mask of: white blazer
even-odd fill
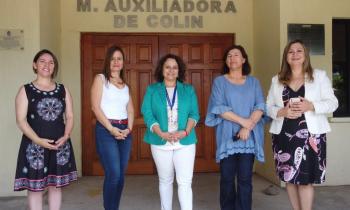
[[[334,92],[330,81],[326,74],[326,72],[322,70],[315,69],[313,74],[314,80],[311,82],[306,79],[305,82],[305,98],[313,103],[315,111],[309,111],[304,113],[306,121],[307,126],[310,133],[315,134],[321,134],[329,132],[331,130],[327,118],[326,114],[334,112],[338,106],[338,101],[334,94]],[[284,107],[282,97],[282,93],[284,86],[278,81],[278,77],[277,75],[272,78],[271,86],[268,93],[267,100],[267,114],[273,119],[269,132],[275,134],[279,134],[281,131],[284,119],[284,117],[277,117],[277,114],[280,109]]]

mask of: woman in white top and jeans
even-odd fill
[[[134,109],[128,86],[126,84],[124,78],[124,54],[121,48],[113,46],[108,49],[104,62],[103,73],[95,76],[91,91],[91,96],[92,110],[97,118],[96,127],[96,146],[99,157],[105,173],[105,177],[103,189],[104,210],[118,210],[124,183],[124,175],[129,158],[132,143],[131,134],[134,118]]]

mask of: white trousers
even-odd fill
[[[159,147],[151,146],[152,155],[156,165],[159,178],[159,188],[161,204],[161,210],[172,210],[173,185],[174,175],[174,171],[176,174],[176,179],[178,187],[178,196],[180,204],[181,210],[192,210],[192,186],[191,188],[193,174],[195,155],[196,148],[195,143],[181,148],[180,149],[170,150],[159,149]]]

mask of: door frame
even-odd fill
[[[92,148],[87,147],[84,143],[83,137],[89,134],[83,134],[88,131],[84,127],[84,122],[86,118],[91,118],[92,112],[87,113],[83,113],[84,107],[86,106],[83,99],[87,97],[84,93],[85,88],[90,89],[92,87],[86,87],[87,84],[92,84],[92,81],[86,83],[86,76],[84,70],[88,63],[84,63],[84,57],[87,51],[91,52],[91,49],[84,49],[83,43],[83,39],[86,35],[95,36],[109,36],[113,35],[124,36],[122,35],[129,36],[149,36],[153,35],[157,36],[164,35],[170,35],[175,36],[173,35],[186,36],[217,36],[218,38],[221,36],[232,36],[232,44],[235,44],[236,38],[234,33],[156,33],[152,32],[146,33],[138,32],[134,33],[118,32],[80,32],[80,62],[81,66],[80,70],[81,76],[81,86],[80,84],[81,92],[81,128],[82,150],[82,172],[83,176],[90,174],[88,170],[90,162],[88,161],[88,157],[91,153]],[[204,121],[203,117],[201,117],[200,122]],[[94,78],[89,78],[92,79]],[[155,164],[154,167],[155,169]]]

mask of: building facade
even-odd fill
[[[253,67],[253,75],[259,78],[266,94],[269,87],[271,79],[279,70],[283,49],[288,40],[287,31],[288,24],[324,24],[324,55],[311,56],[313,67],[326,70],[329,76],[332,77],[332,39],[335,35],[332,31],[332,20],[337,19],[350,19],[350,2],[346,0],[296,0],[292,1],[280,0],[225,0],[221,1],[199,0],[147,0],[143,1],[121,0],[65,0],[57,1],[35,0],[0,0],[0,30],[23,30],[23,49],[0,49],[0,98],[1,104],[0,115],[2,119],[0,126],[0,137],[2,144],[0,151],[1,156],[0,163],[0,196],[21,195],[13,192],[13,183],[18,150],[22,134],[16,126],[14,100],[19,87],[34,78],[31,66],[34,54],[42,48],[50,49],[59,56],[60,68],[57,80],[69,88],[74,100],[74,118],[75,124],[72,137],[79,173],[82,175],[84,159],[84,146],[88,145],[84,137],[82,117],[89,114],[84,108],[84,83],[84,66],[82,61],[86,58],[84,54],[84,39],[95,38],[102,35],[115,37],[118,44],[122,37],[144,36],[142,37],[156,36],[157,52],[161,52],[162,48],[159,40],[172,41],[171,37],[193,37],[209,36],[216,42],[222,35],[232,37],[232,43],[243,45],[247,51]],[[327,155],[327,172],[326,185],[349,185],[350,170],[346,161],[349,156],[350,141],[347,140],[350,118],[337,118],[330,116],[332,131],[328,136]],[[256,164],[255,172],[276,183],[271,148],[271,137],[266,131],[266,164]],[[201,57],[201,44],[196,44],[192,52],[199,52],[199,59],[211,59],[214,55]],[[141,42],[140,49],[146,51],[146,60],[154,55]],[[205,75],[199,72],[199,87],[205,86]],[[196,71],[193,71],[191,78],[196,78]],[[205,113],[205,105],[200,112]],[[147,76],[151,72],[144,71]],[[203,97],[207,94],[203,89]],[[89,51],[97,55],[96,51]],[[130,80],[134,77],[130,73]]]

